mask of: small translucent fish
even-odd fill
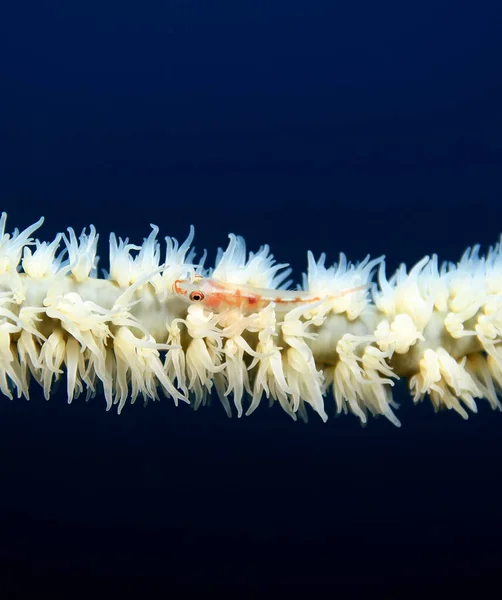
[[[244,284],[234,284],[200,276],[196,276],[190,279],[179,279],[175,281],[172,288],[174,293],[185,298],[193,304],[199,303],[209,310],[216,312],[222,312],[229,309],[238,309],[244,313],[255,313],[274,302],[276,311],[287,312],[294,308],[327,299],[339,298],[354,292],[369,289],[367,284],[345,290],[339,294],[322,296],[316,296],[309,292],[298,290],[288,290],[259,288]]]

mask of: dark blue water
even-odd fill
[[[290,1],[244,3],[165,0],[163,8],[124,4],[24,4],[3,17],[0,79],[0,208],[8,212],[10,227],[24,227],[45,214],[44,239],[71,225],[77,230],[93,222],[102,236],[100,254],[106,256],[109,231],[141,241],[155,222],[163,234],[185,239],[190,223],[196,226],[196,245],[214,255],[230,231],[245,236],[251,250],[267,242],[280,262],[291,262],[298,277],[306,265],[306,250],[325,251],[333,262],[341,250],[354,260],[386,253],[389,270],[433,252],[456,261],[468,244],[494,244],[502,230],[502,9],[495,3],[403,3]],[[63,389],[47,403],[36,392],[31,401],[0,401],[0,556],[2,568],[11,573],[161,575],[180,583],[290,582],[388,585],[391,581],[439,583],[488,579],[498,572],[501,559],[500,479],[502,416],[480,402],[480,414],[465,422],[455,414],[434,414],[428,402],[414,408],[403,384],[396,390],[402,429],[375,418],[363,429],[353,416],[295,425],[281,410],[262,407],[249,419],[227,419],[219,404],[195,413],[186,407],[175,409],[169,401],[107,413],[103,397],[67,405]]]

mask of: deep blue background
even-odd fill
[[[386,253],[390,270],[433,252],[455,261],[470,243],[495,244],[502,230],[502,11],[497,2],[436,2],[234,1],[167,0],[160,5],[145,3],[17,3],[2,15],[0,83],[0,208],[9,214],[9,228],[26,226],[45,214],[44,240],[71,225],[78,230],[93,222],[101,234],[101,256],[106,256],[109,231],[140,241],[155,222],[164,234],[184,239],[192,222],[196,227],[196,246],[208,249],[212,259],[230,231],[244,235],[251,249],[268,242],[279,260],[291,262],[298,277],[306,263],[306,250],[325,251],[333,262],[341,250],[354,260]],[[36,393],[31,401],[0,402],[0,554],[2,568],[12,573],[155,574],[180,583],[219,582],[389,583],[395,580],[444,582],[495,577],[501,561],[500,477],[502,416],[480,402],[480,414],[465,422],[455,414],[434,415],[428,403],[414,408],[402,384],[396,391],[403,426],[400,430],[378,418],[362,429],[353,416],[295,425],[279,408],[262,408],[249,419],[227,419],[218,404],[195,413],[165,402],[105,413],[103,398],[67,405],[62,389],[48,404]]]

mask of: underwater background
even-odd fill
[[[280,262],[290,262],[299,283],[309,249],[335,263],[341,251],[354,261],[386,254],[389,274],[403,261],[410,266],[427,254],[436,253],[443,259],[457,261],[468,246],[479,243],[485,251],[502,234],[502,8],[497,2],[351,2],[305,1],[205,2],[201,0],[173,0],[160,3],[45,3],[12,5],[5,13],[0,84],[0,208],[8,213],[8,231],[47,217],[39,238],[49,240],[71,225],[77,232],[92,222],[100,234],[101,268],[107,268],[109,231],[140,243],[154,222],[164,234],[184,240],[193,223],[197,249],[208,248],[210,265],[230,231],[244,236],[251,251],[266,243]],[[501,485],[502,415],[480,400],[478,413],[465,421],[452,412],[435,414],[427,401],[415,407],[403,383],[396,386],[400,430],[381,417],[362,427],[355,416],[333,417],[325,424],[313,413],[307,425],[293,422],[277,405],[269,410],[264,402],[250,418],[227,418],[218,400],[196,412],[167,400],[106,412],[103,396],[67,404],[63,385],[47,403],[34,385],[31,401],[0,399],[0,566],[10,574],[161,576],[176,584],[283,583],[373,585],[422,581],[452,585],[460,581],[487,581],[499,572],[502,555]]]

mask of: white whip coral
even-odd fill
[[[289,289],[287,265],[276,265],[267,245],[247,256],[244,240],[231,234],[228,249],[219,251],[215,269],[204,269],[205,255],[197,262],[191,246],[193,231],[182,245],[168,237],[162,254],[156,226],[140,246],[110,235],[110,270],[104,279],[97,276],[97,233],[93,226],[77,238],[72,228],[48,244],[32,238],[43,219],[22,231],[6,232],[6,213],[0,219],[0,390],[4,395],[28,398],[32,379],[42,386],[48,400],[54,381],[65,378],[69,402],[85,392],[87,398],[103,393],[108,408],[117,405],[119,413],[129,398],[157,399],[161,393],[197,407],[207,401],[214,388],[229,416],[234,406],[238,415],[253,413],[265,395],[271,404],[277,401],[292,418],[307,418],[307,404],[325,421],[331,412],[351,412],[365,422],[368,414],[382,415],[398,426],[391,393],[396,379],[406,378],[415,403],[428,396],[435,409],[451,408],[465,418],[476,409],[476,399],[485,398],[493,408],[502,408],[496,394],[502,387],[502,248],[500,243],[482,257],[477,246],[467,251],[458,264],[439,264],[436,256],[424,258],[408,272],[404,265],[388,280],[383,258],[352,264],[342,254],[338,263],[326,268],[324,254],[317,262],[310,252],[302,289]],[[331,394],[336,408],[324,403]],[[371,281],[376,269],[378,284]]]

